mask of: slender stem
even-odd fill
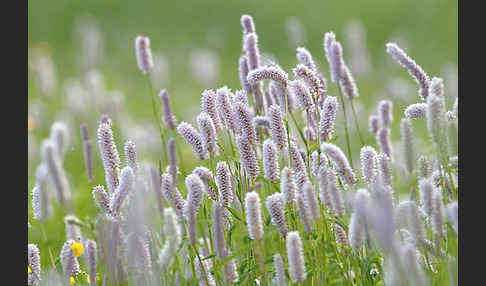
[[[167,147],[165,137],[162,126],[161,117],[162,115],[157,113],[156,103],[154,98],[154,94],[151,80],[150,79],[150,73],[147,73],[146,80],[147,78],[147,83],[149,90],[149,95],[151,99],[153,111],[155,122],[158,127],[161,138],[162,144],[162,150],[164,150],[165,151],[166,145]],[[164,152],[163,153],[164,162],[167,164],[168,162],[167,152]]]
[[[286,114],[285,125],[287,133],[288,148],[289,160],[289,167],[292,168],[292,161],[290,147],[290,131],[288,121],[289,115],[288,100],[288,96],[289,95],[285,96],[286,106]]]
[[[351,100],[350,101],[351,107],[353,114],[353,115],[355,122],[356,127],[359,137],[361,143],[361,147],[362,147],[366,144],[365,143],[362,137],[360,130],[357,114],[355,110],[354,104],[353,102],[355,101]]]
[[[338,91],[339,97],[341,101],[343,110],[344,120],[344,127],[346,140],[348,155],[350,161],[351,167],[353,166],[351,150],[349,136],[349,134],[347,126],[347,118],[343,95],[338,85]]]
[[[311,139],[311,134],[309,120],[310,122],[310,114],[311,113],[307,112],[307,140],[308,140],[306,145],[307,161],[307,169],[309,178],[311,177],[310,174],[310,160],[311,162],[310,156],[310,152],[309,147]]]

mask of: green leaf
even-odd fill
[[[234,208],[228,207],[227,208],[230,212],[236,219],[245,223],[246,223],[244,219],[243,220],[241,216],[236,210],[232,209]]]
[[[217,256],[213,253],[214,254],[211,254],[201,259],[203,260],[203,261],[214,257]]]
[[[339,136],[335,136],[326,141],[329,143],[331,143],[335,141],[339,138]]]

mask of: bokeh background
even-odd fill
[[[55,120],[63,120],[69,124],[71,135],[69,149],[64,160],[64,167],[69,177],[76,215],[86,223],[99,212],[91,198],[92,186],[104,183],[104,176],[98,175],[93,183],[87,183],[80,143],[79,124],[87,122],[93,146],[95,174],[103,174],[96,138],[97,122],[101,113],[108,113],[114,120],[115,135],[120,153],[126,140],[131,139],[138,145],[140,158],[155,164],[162,151],[153,117],[147,84],[149,79],[138,70],[134,50],[134,38],[140,34],[150,37],[156,68],[152,80],[155,92],[167,88],[178,121],[184,120],[194,123],[201,93],[206,88],[215,88],[226,85],[234,90],[240,88],[238,73],[238,59],[242,52],[242,31],[239,18],[243,14],[253,15],[264,61],[276,61],[290,74],[296,63],[295,48],[302,45],[311,52],[322,73],[329,79],[329,71],[322,45],[324,32],[334,31],[343,45],[344,55],[356,78],[360,94],[357,104],[361,129],[368,143],[375,145],[374,138],[367,130],[369,115],[376,112],[377,100],[387,98],[393,101],[395,132],[391,134],[394,142],[400,143],[399,125],[405,106],[419,101],[415,81],[385,51],[385,44],[390,41],[397,42],[431,76],[444,77],[449,110],[457,94],[458,26],[458,2],[451,0],[428,0],[308,1],[273,0],[219,1],[187,1],[37,0],[28,2],[28,24],[29,70],[28,74],[29,144],[29,172],[27,188],[29,195],[29,242],[37,242],[42,250],[48,247],[56,257],[65,239],[63,217],[65,213],[55,206],[54,217],[42,225],[32,218],[31,191],[35,183],[35,170],[39,163],[42,140],[48,137],[50,127]],[[424,122],[416,122],[414,126],[419,148],[428,140]],[[195,166],[195,160],[188,146],[184,144],[182,153],[189,166]],[[342,120],[337,124],[338,145],[345,146],[342,137]],[[359,145],[354,145],[355,167],[359,168]],[[329,81],[329,94],[335,94],[337,88]],[[47,255],[42,255],[43,264],[50,263]],[[396,176],[400,176],[400,170],[395,170]],[[428,153],[425,146],[421,153]],[[398,180],[406,187],[407,182]],[[89,232],[87,225],[82,231]]]

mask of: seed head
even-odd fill
[[[168,173],[164,173],[161,177],[161,185],[162,193],[167,201],[174,207],[176,212],[179,217],[182,217],[185,203],[185,201],[182,197],[180,193],[173,182],[172,178]]]
[[[306,84],[315,97],[318,94],[324,94],[325,92],[325,86],[323,86],[321,81],[317,75],[316,76],[316,72],[310,69],[305,65],[301,64],[298,64],[293,70],[295,78],[300,78],[300,79],[306,83]]]
[[[356,178],[354,173],[350,166],[346,157],[340,148],[335,145],[331,143],[321,143],[321,151],[325,153],[330,159],[334,167],[341,178],[342,182],[350,186],[355,184]]]
[[[207,154],[204,149],[203,146],[203,140],[201,134],[191,125],[185,122],[182,122],[178,125],[177,130],[178,132],[186,142],[190,145],[193,150],[194,153],[198,159],[202,160],[206,158]]]
[[[230,95],[231,91],[226,87],[219,88],[216,92],[217,96],[217,109],[221,118],[222,118],[223,122],[227,128],[235,133],[237,133],[235,118],[233,111],[232,102],[231,104]]]
[[[260,54],[258,46],[258,37],[256,33],[252,32],[248,33],[246,33],[244,37],[244,49],[246,53],[248,60],[248,64],[249,70],[250,72],[256,69],[260,66]]]
[[[350,100],[351,100],[359,96],[357,87],[352,74],[348,67],[344,64],[343,64],[341,77],[339,82],[341,90],[344,96],[345,96]]]
[[[203,189],[204,191],[204,186],[202,181],[197,174],[191,174],[186,177],[185,182],[186,187],[188,191],[188,193],[187,202],[193,204],[195,212],[197,213],[200,206],[202,202],[204,194]]]
[[[426,178],[419,180],[419,189],[420,197],[425,213],[430,217],[433,211],[433,200],[434,186],[431,178],[425,179]]]
[[[80,271],[80,267],[77,258],[74,254],[74,252],[71,248],[72,244],[76,242],[73,240],[67,240],[63,245],[60,255],[60,261],[63,268],[63,271],[67,278],[68,277],[73,277],[77,275]]]
[[[404,112],[405,116],[410,119],[421,118],[425,118],[426,114],[427,104],[425,103],[415,103],[417,104],[412,104],[407,107]]]
[[[256,157],[255,153],[249,140],[247,136],[242,135],[237,137],[236,141],[238,148],[241,162],[248,176],[254,179],[258,176],[259,172],[259,166]]]
[[[84,124],[81,124],[80,129],[82,140],[83,156],[88,177],[88,181],[91,183],[93,180],[93,167],[92,150],[92,146],[88,136],[88,128],[86,123],[82,123]]]
[[[287,148],[288,144],[287,139],[287,135],[282,118],[281,110],[275,104],[269,107],[268,114],[270,126],[270,132],[272,139],[280,150]]]
[[[97,253],[96,242],[92,240],[87,240],[86,242],[88,266],[88,271],[89,275],[90,285],[96,285],[96,267],[97,259],[96,257]]]
[[[417,244],[423,244],[425,243],[426,235],[424,226],[419,208],[417,206],[414,201],[409,201],[408,216],[408,223],[409,229],[414,239]]]
[[[253,117],[247,105],[241,102],[236,102],[234,106],[234,112],[238,129],[249,141],[253,146],[257,140],[257,136],[252,124]]]
[[[328,211],[331,212],[333,211],[332,203],[328,187],[328,174],[329,170],[328,170],[327,166],[323,165],[319,168],[318,178],[319,182],[319,196],[320,200],[323,205],[327,206]]]
[[[376,134],[379,128],[379,121],[377,116],[375,115],[370,115],[369,118],[369,128],[371,133]]]
[[[235,259],[231,259],[230,261],[225,264],[224,264],[223,268],[224,274],[224,280],[228,283],[234,283],[238,282],[239,278],[238,277],[237,267]],[[230,250],[229,253],[231,253]]]
[[[252,16],[244,14],[245,15],[242,15],[240,19],[242,27],[243,27],[243,32],[245,35],[249,33],[254,33],[255,31],[255,25]]]
[[[329,51],[329,60],[331,75],[331,79],[333,83],[340,82],[342,74],[343,74],[343,65],[344,67],[343,54],[342,47],[340,43],[336,41],[334,41],[330,44]]]
[[[392,158],[392,154],[391,135],[390,136],[391,131],[389,127],[383,127],[378,130],[378,131],[376,135],[376,140],[380,148],[381,153],[387,154],[386,155],[390,158]]]
[[[64,169],[62,165],[62,162],[57,151],[55,141],[48,139],[43,142],[42,147],[42,156],[43,161],[47,168],[48,176],[56,191],[57,197],[59,202],[65,206],[69,208],[71,204],[71,195],[69,183]]]
[[[403,118],[401,122],[401,127],[402,143],[405,161],[405,164],[409,173],[412,173],[414,165],[415,165],[415,152],[414,143],[413,139],[414,139],[413,131],[410,119],[406,118]]]
[[[319,171],[322,166],[326,166],[328,162],[326,157],[325,157],[323,153],[319,153],[316,149],[311,155],[312,160],[311,162],[312,174],[317,177],[318,177]]]
[[[276,280],[276,284],[279,286],[285,286],[287,285],[287,281],[285,273],[285,268],[283,260],[280,254],[278,253],[277,252],[274,256],[274,264]]]
[[[326,57],[328,62],[332,61],[331,60],[331,47],[332,43],[336,41],[335,36],[336,35],[332,32],[326,32],[324,36],[323,46],[324,48]]]
[[[296,173],[306,173],[306,166],[304,161],[300,153],[296,142],[295,142],[294,138],[291,137],[290,144],[290,153],[292,161],[292,166]]]
[[[111,124],[107,123],[100,123],[98,130],[98,142],[105,171],[105,178],[108,188],[109,194],[113,193],[118,186],[119,183],[117,175],[118,171],[120,167],[120,158],[114,141],[113,134],[111,128]]]
[[[107,193],[102,185],[98,185],[93,188],[92,194],[95,201],[100,210],[101,210],[109,217],[113,216],[112,215],[110,205],[110,198],[108,193]]]
[[[50,139],[52,139],[56,144],[57,151],[59,155],[59,158],[62,160],[67,149],[67,148],[69,141],[69,130],[65,122],[57,121],[52,125],[50,132]]]
[[[229,206],[233,201],[233,188],[230,171],[228,166],[226,162],[220,161],[222,162],[218,162],[216,171],[217,173],[217,178],[216,183],[219,191],[220,197],[220,201],[223,206]]]
[[[218,151],[218,146],[217,148],[216,142],[217,136],[215,127],[211,118],[206,112],[202,112],[197,116],[197,121],[199,128],[201,132],[203,152],[206,153],[210,152],[215,156]]]
[[[214,244],[214,248],[216,255],[217,259],[224,259],[226,256],[226,250],[224,238],[223,219],[223,208],[218,202],[214,202],[212,207],[213,215],[213,226],[212,228]]]
[[[410,283],[414,285],[428,285],[426,280],[423,272],[422,267],[419,262],[417,255],[418,251],[411,243],[407,243],[402,249],[403,260],[404,262],[404,267],[409,278]]]
[[[378,114],[381,122],[381,126],[385,127],[389,127],[393,119],[392,108],[392,102],[389,100],[381,100],[378,105]]]
[[[306,48],[302,47],[298,47],[297,50],[296,56],[299,63],[304,65],[309,69],[315,72],[317,69],[311,54]]]
[[[444,102],[443,87],[442,79],[438,78],[433,78],[430,84],[429,95],[427,99],[426,117],[427,121],[427,127],[432,141],[437,147],[442,157],[447,156],[448,152],[448,131],[446,115]]]
[[[343,198],[338,186],[336,174],[331,170],[330,169],[327,173],[328,177],[327,178],[327,183],[329,196],[331,200],[332,210],[332,211],[336,216],[343,217],[345,213],[344,204]]]
[[[248,73],[247,80],[250,85],[254,85],[263,80],[272,80],[280,83],[285,86],[288,80],[288,75],[281,69],[275,65],[268,65],[270,66],[265,66],[252,70]]]
[[[386,154],[382,153],[381,152],[378,156],[378,169],[379,175],[383,183],[388,186],[392,186],[393,179],[392,178],[391,159]]]
[[[429,78],[420,66],[407,55],[397,44],[393,43],[386,43],[386,51],[402,66],[407,69],[410,75],[415,79],[419,86],[419,95],[423,100],[427,100],[429,85]]]
[[[282,168],[281,181],[281,187],[280,187],[282,195],[283,195],[283,199],[286,204],[290,203],[295,202],[296,187],[294,175],[293,170],[287,167]]]
[[[310,220],[310,215],[309,210],[305,202],[305,198],[303,194],[301,193],[297,193],[296,196],[296,203],[297,207],[298,215],[301,219],[304,228],[307,233],[312,233],[312,228]]]
[[[440,190],[435,188],[432,194],[432,201],[431,222],[433,233],[440,237],[444,237],[444,209],[442,201],[442,195]]]
[[[296,97],[298,102],[300,106],[303,111],[308,112],[312,111],[314,107],[311,96],[308,89],[303,83],[303,82],[298,80],[294,80],[289,82],[289,86],[293,92],[294,96]]]
[[[263,149],[263,162],[264,178],[275,184],[278,181],[280,173],[278,159],[277,149],[275,145],[271,139],[264,140]]]
[[[233,104],[237,103],[235,102],[240,102],[248,106],[249,106],[247,93],[246,92],[245,90],[237,90],[235,95],[233,99]]]
[[[289,272],[293,282],[295,283],[302,282],[306,279],[306,269],[305,265],[304,258],[302,243],[301,239],[297,231],[292,231],[287,234],[286,245],[289,267]]]
[[[248,73],[249,73],[248,66],[248,59],[246,55],[241,55],[243,56],[240,56],[238,64],[239,68],[239,75],[241,87],[244,90],[248,93],[252,93],[252,87],[249,83],[247,79]]]
[[[253,191],[247,193],[245,197],[245,209],[247,226],[250,238],[254,240],[260,240],[263,235],[263,227],[261,215],[261,210],[260,199],[259,194]]]
[[[144,74],[150,71],[153,67],[153,63],[152,54],[150,46],[150,40],[148,37],[140,36],[141,35],[137,36],[135,40],[135,44],[136,56],[139,68]]]
[[[177,124],[176,119],[173,113],[170,103],[168,93],[166,89],[162,89],[164,90],[161,90],[159,95],[162,103],[162,112],[163,110],[162,118],[163,122],[167,127],[168,128],[172,130],[176,128]]]
[[[118,187],[112,195],[110,201],[110,207],[113,216],[118,217],[120,213],[120,209],[124,200],[131,192],[133,187],[134,181],[134,174],[132,169],[128,166],[123,168],[120,175],[120,183]]]
[[[131,167],[135,175],[138,171],[137,154],[136,147],[135,143],[129,140],[125,144],[124,150],[125,152],[126,162],[127,166]]]
[[[336,97],[332,96],[327,96],[324,101],[322,110],[320,115],[319,130],[320,138],[322,142],[328,141],[331,137],[334,131],[334,124],[336,116],[337,108],[337,101]]]
[[[41,279],[40,275],[41,273],[40,254],[38,246],[35,244],[28,244],[28,266],[30,270],[28,274],[28,284],[33,285],[39,285]]]
[[[270,121],[268,117],[266,116],[256,116],[253,118],[252,125],[253,123],[253,128],[256,129],[260,127],[266,129],[270,129]]]
[[[363,247],[366,237],[364,225],[362,219],[360,219],[356,212],[352,214],[349,226],[349,236],[350,244],[353,250],[357,252],[358,251]]]
[[[346,246],[348,245],[346,233],[342,227],[335,223],[334,222],[333,226],[335,237],[336,242],[337,242]]]
[[[36,171],[36,184],[32,192],[32,205],[34,218],[40,221],[45,221],[49,219],[52,215],[52,207],[50,201],[50,196],[47,190],[48,178],[48,172],[46,164],[40,164]]]
[[[202,92],[201,105],[201,111],[207,113],[211,118],[215,127],[216,131],[217,132],[222,129],[222,124],[218,112],[216,100],[216,93],[211,89],[207,89]]]
[[[198,175],[204,185],[204,190],[210,199],[215,201],[218,200],[218,195],[216,191],[209,183],[210,181],[214,181],[213,175],[211,171],[207,168],[202,166],[199,166],[194,169],[192,173]]]
[[[364,146],[361,150],[360,156],[361,158],[361,162],[363,178],[370,184],[376,181],[378,175],[377,166],[377,154],[374,148],[370,146]]]
[[[310,217],[312,221],[317,221],[319,218],[319,206],[314,190],[314,188],[309,180],[304,185],[302,191],[307,207],[309,210]]]
[[[266,202],[266,206],[271,218],[273,225],[278,228],[279,233],[282,238],[285,238],[288,230],[287,224],[285,220],[284,207],[284,203],[281,194],[277,192],[267,197]]]
[[[188,199],[186,204],[184,206],[184,218],[185,216],[187,222],[187,226],[188,242],[193,246],[195,246],[197,229],[196,228],[197,210],[196,206],[192,203]]]

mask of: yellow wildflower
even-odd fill
[[[84,250],[84,246],[83,248],[82,244],[78,241],[75,242],[71,244],[71,249],[73,250],[74,254],[76,257],[80,256],[83,252]]]
[[[86,274],[86,279],[89,284],[90,282],[90,278],[88,274]]]
[[[70,284],[73,285],[74,285],[75,281],[74,277],[70,277]]]
[[[32,272],[30,266],[28,266],[28,274],[30,274]]]

